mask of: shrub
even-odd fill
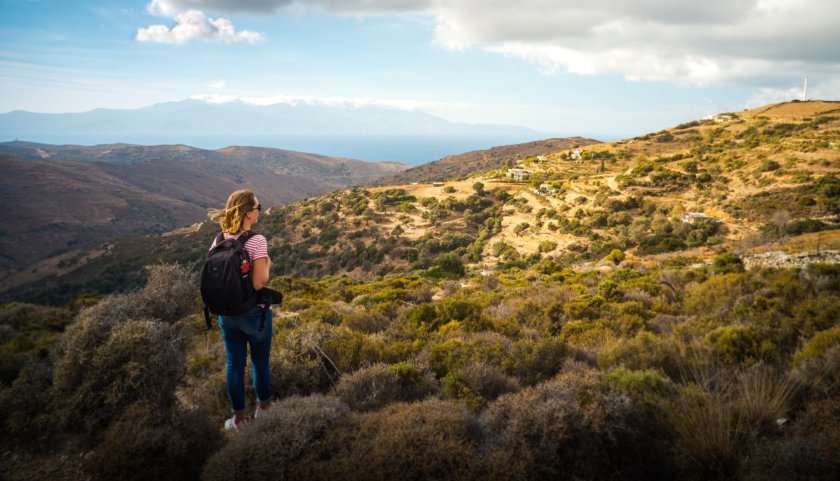
[[[129,297],[136,304],[138,311],[134,316],[159,320],[170,324],[196,311],[198,296],[198,292],[195,286],[192,273],[185,267],[175,264],[161,264],[146,266],[148,273],[148,279],[144,287]]]
[[[733,273],[739,273],[744,272],[744,266],[742,260],[736,254],[729,252],[724,252],[715,257],[712,267],[713,272],[717,275]]]
[[[426,378],[419,370],[408,365],[389,366],[383,363],[377,363],[347,375],[342,376],[341,381],[332,389],[332,394],[354,410],[363,411],[375,410],[395,402],[419,400],[435,394],[437,390],[434,386],[434,381]]]
[[[412,307],[408,313],[407,320],[410,327],[415,330],[422,330],[431,331],[436,329],[440,326],[435,321],[437,317],[437,312],[433,304],[428,303],[424,303]]]
[[[684,358],[677,345],[665,338],[657,336],[649,332],[641,331],[634,338],[619,344],[612,349],[601,353],[599,357],[599,364],[605,370],[615,366],[622,366],[633,371],[658,370],[664,372],[672,379],[681,379],[686,371],[691,369],[689,361]]]
[[[668,252],[685,249],[686,247],[685,243],[676,236],[670,233],[665,233],[663,234],[658,234],[644,239],[640,242],[636,252],[639,255],[648,255]]]
[[[103,427],[116,415],[135,402],[146,401],[156,406],[169,406],[174,400],[174,391],[185,371],[184,360],[170,326],[160,322],[144,320],[132,320],[113,324],[86,314],[69,328],[64,339],[64,356],[56,363],[53,384],[57,418],[60,425],[72,429],[93,432]]]
[[[472,462],[475,456],[479,432],[470,413],[446,401],[432,399],[410,404],[392,404],[379,411],[363,413],[348,413],[327,431],[320,442],[289,466],[287,479],[332,480],[340,479],[351,480],[385,480],[468,479],[473,477]],[[276,464],[277,460],[267,457],[266,463]],[[271,444],[281,444],[273,440]]]
[[[52,371],[47,365],[33,363],[23,367],[17,377],[10,386],[0,387],[0,405],[4,406],[5,415],[0,423],[0,428],[13,440],[19,442],[33,441],[32,431],[48,433],[53,431],[55,427],[48,410],[51,400]]]
[[[442,343],[432,346],[429,353],[429,364],[436,377],[440,378],[451,372],[456,371],[461,367],[471,362],[482,361],[497,365],[500,365],[504,356],[504,347],[494,338],[483,338],[479,337],[469,341],[458,339],[450,339]]]
[[[451,253],[440,254],[434,261],[435,265],[439,270],[442,275],[455,278],[462,277],[465,273],[465,268],[462,260],[457,254],[450,252]]]
[[[740,471],[739,478],[748,481],[757,481],[771,479],[822,481],[836,480],[838,473],[837,462],[828,455],[817,442],[807,437],[798,436],[774,440],[769,440],[755,446],[749,456],[745,457],[745,462]]]
[[[604,259],[605,261],[612,262],[617,265],[621,263],[625,258],[624,252],[618,249],[613,249]]]
[[[840,327],[816,333],[795,355],[794,360],[795,363],[800,363],[805,360],[822,357],[829,348],[840,345]]]
[[[460,400],[473,412],[477,412],[484,408],[488,401],[492,401],[502,394],[518,391],[520,387],[518,382],[513,378],[502,373],[498,367],[479,361],[464,365],[455,372],[450,372],[443,380],[444,391],[451,399]]]
[[[513,394],[503,395],[489,405],[481,415],[480,420],[486,431],[486,453],[482,459],[483,479],[635,479],[661,477],[668,469],[668,456],[656,444],[653,426],[645,428],[630,398],[625,395],[602,389],[597,371],[584,369],[580,364],[569,363],[567,371],[549,381]]]
[[[706,336],[705,343],[710,346],[724,363],[744,363],[749,364],[761,359],[774,359],[776,347],[774,342],[756,328],[741,326],[722,326],[712,331]]]
[[[802,219],[793,221],[787,224],[786,231],[787,235],[799,235],[812,232],[818,232],[830,228],[830,226],[818,220],[812,219]]]
[[[739,299],[754,292],[755,288],[754,282],[750,276],[744,273],[736,274],[732,273],[714,277],[706,281],[702,285],[688,293],[684,302],[684,311],[688,313],[695,313],[699,316],[718,318],[724,318],[729,315]]]
[[[383,331],[390,325],[391,321],[387,316],[379,312],[360,311],[345,314],[342,319],[342,325],[356,331],[367,333],[374,333]]]
[[[99,479],[144,480],[150,479],[165,480],[197,479],[206,460],[221,440],[219,428],[211,424],[207,418],[194,411],[189,411],[178,408],[162,412],[159,406],[138,401],[130,406],[108,426],[99,445],[83,460],[83,470]]]
[[[522,339],[514,343],[503,363],[504,372],[515,377],[528,385],[533,385],[551,378],[560,372],[564,363],[571,353],[569,347],[558,337],[544,337],[534,340]]]
[[[112,295],[107,297],[87,310],[86,316],[107,319],[111,322],[120,322],[130,319],[152,319],[172,324],[187,315],[196,312],[198,305],[198,293],[193,281],[191,273],[185,268],[176,264],[161,264],[146,267],[148,274],[148,281],[143,288],[133,293]]]
[[[312,448],[313,444],[322,438],[326,430],[347,412],[347,407],[337,399],[319,395],[307,397],[291,397],[278,402],[263,416],[249,424],[247,435],[236,436],[210,458],[204,467],[202,477],[205,481],[301,479],[290,475],[289,464]]]

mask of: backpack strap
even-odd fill
[[[255,235],[254,231],[248,230],[244,232],[237,238],[244,245],[249,239]]]
[[[207,331],[212,330],[211,321],[209,310],[208,306],[205,303],[204,310],[204,314],[206,326],[204,330]]]
[[[214,246],[218,246],[225,238],[224,237],[224,232],[219,232],[219,233],[216,237],[214,242]]]
[[[261,319],[259,329],[258,333],[259,332],[261,332],[264,328],[267,311],[270,307],[270,304],[265,304],[261,311]]]

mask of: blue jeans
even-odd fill
[[[258,403],[270,402],[271,398],[269,356],[271,347],[272,327],[272,312],[270,308],[266,312],[265,326],[260,333],[259,329],[262,307],[256,307],[244,314],[235,316],[219,316],[219,323],[222,333],[227,353],[226,385],[233,413],[243,413],[245,409],[245,395],[244,376],[247,352],[247,345],[250,345],[253,383]]]

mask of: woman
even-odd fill
[[[245,413],[245,398],[244,375],[248,345],[250,345],[252,366],[252,375],[258,403],[255,414],[256,418],[271,406],[271,395],[269,357],[272,333],[272,315],[270,306],[267,311],[264,328],[260,330],[261,315],[263,306],[258,305],[245,314],[232,316],[219,316],[219,322],[227,353],[226,386],[233,414],[232,418],[226,420],[225,429],[234,430],[247,424]],[[225,238],[237,238],[252,227],[258,221],[261,207],[253,192],[246,190],[238,190],[230,195],[224,210],[212,210],[209,215],[212,220],[219,222]],[[250,257],[254,290],[259,290],[268,284],[271,263],[267,251],[266,237],[257,234],[250,237],[244,245]],[[211,250],[216,243],[215,238]]]

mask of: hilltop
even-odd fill
[[[503,167],[440,183],[412,183],[341,190],[273,208],[256,228],[270,237],[273,275],[346,275],[366,279],[392,272],[420,270],[437,276],[454,274],[513,267],[525,268],[550,258],[567,265],[597,267],[615,264],[604,259],[616,250],[621,258],[686,265],[711,261],[716,252],[727,250],[744,252],[788,236],[834,229],[838,210],[840,153],[840,102],[790,102],[693,121],[632,139],[574,147],[565,143],[552,150],[539,144],[544,159],[516,154],[504,160]],[[195,232],[168,237],[162,244],[157,238],[140,239],[53,258],[3,281],[6,298],[26,292],[44,300],[54,288],[35,280],[45,278],[65,285],[69,296],[97,277],[88,259],[126,271],[156,259],[180,260],[196,264],[215,227],[205,224]],[[515,167],[531,171],[528,180],[518,181],[506,176]],[[832,232],[818,235],[824,249],[838,246]]]
[[[396,173],[378,178],[368,183],[369,186],[381,186],[407,184],[417,182],[440,181],[473,175],[502,167],[508,161],[538,156],[559,150],[580,147],[600,142],[593,139],[577,137],[555,138],[524,143],[494,147],[489,149],[477,150],[450,156]]]

